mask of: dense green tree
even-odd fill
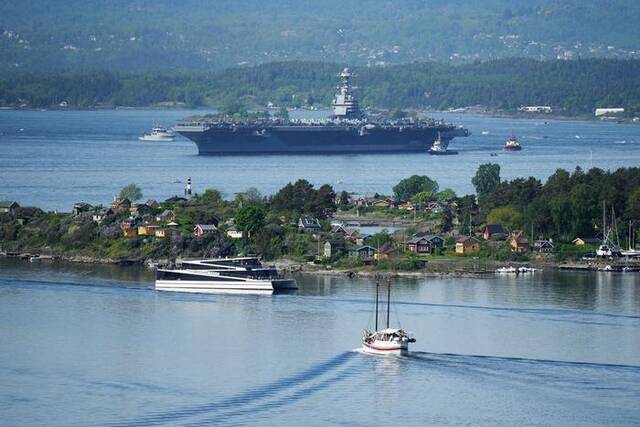
[[[640,187],[638,187],[630,193],[628,198],[627,205],[627,209],[626,214],[629,219],[633,221],[640,221]]]
[[[119,198],[124,199],[126,198],[132,202],[142,199],[143,195],[141,189],[135,183],[131,183],[122,188],[119,194]]]
[[[339,199],[339,209],[344,211],[348,209],[349,201],[349,196],[348,192],[344,191],[343,190],[340,194]]]
[[[457,196],[454,190],[450,188],[445,188],[445,189],[437,193],[436,198],[440,201],[450,201],[456,199]]]
[[[500,183],[500,166],[497,164],[488,163],[480,165],[475,175],[472,179],[472,183],[476,190],[477,196],[483,196],[492,193],[497,188]]]
[[[324,219],[333,215],[337,207],[335,203],[336,195],[334,190],[330,185],[324,184],[317,191],[310,209],[309,210],[314,216],[320,219]]]
[[[522,217],[519,211],[509,205],[504,207],[494,208],[487,216],[486,222],[489,224],[500,224],[504,226],[510,230],[516,229],[521,227],[522,223],[521,222]]]
[[[430,193],[434,198],[439,188],[438,183],[427,176],[422,176],[414,175],[404,179],[394,186],[393,189],[395,197],[401,200],[410,200],[411,198],[419,193]]]
[[[386,244],[393,244],[393,239],[386,230],[383,230],[370,236],[369,245],[375,248],[379,248]]]
[[[219,190],[215,189],[206,189],[204,193],[199,197],[203,202],[210,205],[218,205],[223,202],[223,198],[222,194]]]
[[[238,209],[235,214],[234,219],[234,224],[239,230],[243,231],[246,237],[252,237],[261,230],[265,225],[265,213],[262,206],[254,203],[249,203]]]
[[[450,207],[446,206],[443,210],[441,214],[440,223],[440,227],[441,231],[446,233],[451,231],[453,227],[453,213]]]

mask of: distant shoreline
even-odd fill
[[[462,111],[417,109],[407,111],[416,111],[430,116],[434,116],[438,114],[457,114],[461,115],[505,119],[533,120],[576,121],[603,122],[608,122],[616,124],[629,124],[640,125],[640,121],[635,121],[629,118],[616,118],[607,120],[603,120],[592,115],[584,114],[572,116],[552,113],[536,114],[527,114],[518,112],[483,110],[472,110]],[[165,106],[150,105],[146,106],[106,106],[80,107],[43,107],[39,108],[33,107],[0,106],[0,111],[53,112],[63,111],[72,112],[107,111],[208,111],[216,110],[220,107],[207,106],[193,107],[181,105],[172,106]],[[305,108],[289,108],[290,111],[314,111],[323,110],[324,108],[313,110]]]
[[[538,270],[577,271],[595,271],[609,263],[605,259],[600,262],[588,264],[584,263],[568,263],[529,261],[525,262],[513,261],[500,261],[480,259],[474,260],[466,258],[457,259],[439,259],[428,262],[427,267],[421,270],[408,271],[400,270],[378,270],[364,267],[352,269],[346,268],[329,268],[306,262],[295,261],[288,258],[282,258],[264,262],[269,265],[275,266],[279,271],[289,275],[301,274],[306,275],[353,278],[358,277],[374,278],[379,276],[413,278],[435,277],[440,278],[473,278],[486,279],[495,277],[497,269],[505,267],[531,267]],[[61,262],[65,263],[93,265],[143,266],[151,270],[172,265],[176,261],[171,261],[167,259],[121,258],[103,258],[80,255],[42,255],[42,259],[31,261],[41,263]],[[5,253],[0,253],[0,258],[19,260],[30,264],[29,256],[39,257],[36,251],[20,253],[10,257]]]

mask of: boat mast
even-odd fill
[[[379,330],[378,329],[378,315],[379,295],[379,282],[376,282],[376,298],[375,303],[376,301],[375,308],[376,306],[375,313],[375,331]]]
[[[388,289],[387,308],[387,315],[386,326],[387,330],[389,328],[390,318],[390,288],[391,290],[390,280],[388,283]]]

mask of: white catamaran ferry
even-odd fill
[[[408,344],[417,341],[409,333],[399,328],[389,328],[390,314],[390,294],[391,286],[389,282],[388,286],[386,322],[386,328],[378,331],[379,284],[376,282],[375,327],[375,331],[370,331],[365,329],[362,339],[362,351],[366,353],[381,355],[406,355],[409,353]]]
[[[237,257],[233,258],[221,258],[192,261],[183,261],[180,267],[175,269],[158,269],[156,274],[155,289],[165,291],[200,293],[239,293],[270,294],[274,292],[296,290],[298,285],[294,279],[286,278],[279,274],[275,268],[263,266],[258,257]]]

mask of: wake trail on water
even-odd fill
[[[317,383],[313,383],[309,385],[271,401],[267,401],[256,406],[245,406],[238,410],[217,414],[215,418],[209,418],[191,423],[187,424],[188,426],[213,425],[224,423],[229,421],[235,418],[249,415],[253,418],[256,414],[276,409],[293,404],[299,401],[307,398],[314,393],[324,390],[355,375],[355,371],[347,368]]]
[[[412,351],[407,358],[429,361],[449,359],[462,361],[467,360],[471,361],[476,360],[483,360],[527,363],[538,364],[546,364],[560,366],[569,366],[614,369],[622,369],[637,372],[640,376],[640,365],[609,364],[605,363],[573,361],[564,361],[548,359],[538,359],[515,357],[484,355],[447,353],[438,353],[418,351]]]
[[[640,320],[640,315],[592,311],[560,308],[546,308],[542,307],[538,308],[528,307],[488,306],[460,304],[446,304],[410,301],[393,301],[393,305],[406,306],[443,308],[454,308],[486,311],[536,315],[555,316],[561,316],[555,321],[565,321],[573,323],[579,323],[609,325],[614,325],[610,323],[598,322],[570,318],[570,316],[598,317],[616,319],[614,318],[636,320]],[[371,301],[367,299],[343,298],[330,298],[303,296],[294,296],[288,298],[294,298],[320,300],[327,303],[338,302],[343,302],[367,305],[371,306]]]
[[[329,375],[353,359],[354,353],[344,352],[324,362],[315,365],[305,370],[293,375],[279,379],[270,383],[255,387],[218,401],[177,409],[172,411],[152,413],[139,419],[107,424],[111,426],[145,426],[171,423],[197,416],[210,415],[229,410],[242,414],[245,407],[259,404],[276,397],[277,393],[291,390],[297,387],[305,386],[293,395],[298,393],[298,400],[311,393],[319,390],[345,377],[340,375],[324,380],[316,385],[308,386],[306,385],[321,377]],[[281,398],[280,406],[285,404],[290,398]],[[264,407],[268,408],[266,402]]]
[[[615,405],[616,400],[620,401],[628,399],[640,400],[640,366],[630,365],[523,358],[476,355],[467,355],[443,353],[413,352],[409,358],[411,362],[419,364],[420,368],[440,370],[443,374],[453,374],[462,375],[466,380],[482,383],[489,381],[493,383],[500,382],[529,391],[537,389],[545,393],[554,393],[566,396],[582,396],[588,392],[589,398],[598,404],[608,402]]]

